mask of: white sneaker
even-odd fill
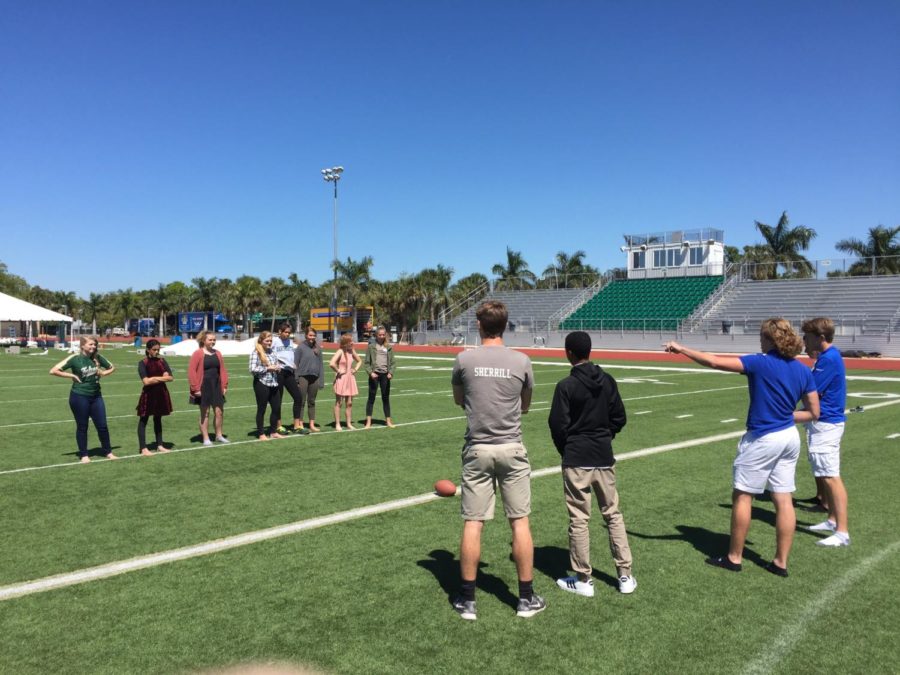
[[[829,520],[824,521],[824,522],[814,525],[808,527],[807,529],[810,531],[833,532],[836,530],[836,522]]]
[[[212,446],[213,444],[213,442],[209,439],[207,439],[203,441],[203,445],[206,446]]]
[[[634,592],[637,586],[636,579],[632,576],[628,575],[626,576],[622,576],[618,578],[619,586],[619,592],[625,594],[629,594]]]
[[[824,539],[815,542],[817,546],[830,547],[835,547],[850,546],[850,538],[848,534],[835,532],[834,534]]]
[[[216,441],[223,444],[227,444],[231,442],[225,437],[223,436],[216,436]]]
[[[586,581],[580,581],[576,575],[557,579],[557,585],[563,590],[587,597],[594,597],[594,592],[593,582],[591,578]]]

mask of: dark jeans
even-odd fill
[[[391,379],[388,378],[387,373],[375,373],[378,379],[372,378],[371,373],[368,378],[369,389],[368,392],[368,398],[366,406],[366,416],[371,418],[373,410],[376,396],[376,392],[380,387],[384,416],[387,418],[391,417],[390,400],[390,393]]]
[[[311,421],[315,420],[316,414],[316,397],[321,385],[318,377],[310,376],[300,376],[297,380],[298,385],[301,395],[299,412],[301,413],[298,418],[302,420],[304,403],[306,403],[308,409],[309,419]]]
[[[281,416],[281,391],[279,387],[270,387],[265,385],[258,379],[254,379],[253,386],[257,404],[256,424],[258,434],[262,435],[264,433],[263,424],[267,404],[271,406],[271,410],[269,422],[269,433],[274,432],[277,428],[277,423]]]
[[[76,440],[79,458],[88,456],[87,437],[89,419],[93,421],[99,437],[104,454],[110,454],[112,450],[106,416],[105,404],[101,395],[91,396],[85,396],[70,391],[69,404],[76,421]]]
[[[139,451],[146,447],[146,429],[149,417],[149,415],[139,417],[138,431]],[[153,415],[153,422],[154,433],[157,445],[157,446],[161,446],[163,442],[162,431],[162,417],[159,415]]]
[[[278,372],[278,379],[282,398],[284,390],[287,390],[293,401],[293,420],[302,419],[302,409],[303,397],[293,370],[284,368]]]

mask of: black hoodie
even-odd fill
[[[611,467],[615,463],[611,441],[626,424],[626,413],[615,380],[598,366],[587,361],[572,367],[569,376],[558,383],[554,395],[548,421],[553,441],[562,458],[562,465],[569,467]]]

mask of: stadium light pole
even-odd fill
[[[321,169],[324,181],[333,183],[334,187],[333,198],[333,271],[332,302],[329,314],[329,329],[332,334],[332,341],[336,339],[336,320],[337,296],[336,286],[337,282],[338,244],[337,233],[338,211],[338,183],[344,170],[342,166],[336,166],[331,168]]]

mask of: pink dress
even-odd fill
[[[339,359],[337,365],[339,373],[343,373],[340,377],[336,377],[333,388],[336,396],[356,396],[359,392],[355,377],[352,371],[353,358],[351,353],[342,351]]]

